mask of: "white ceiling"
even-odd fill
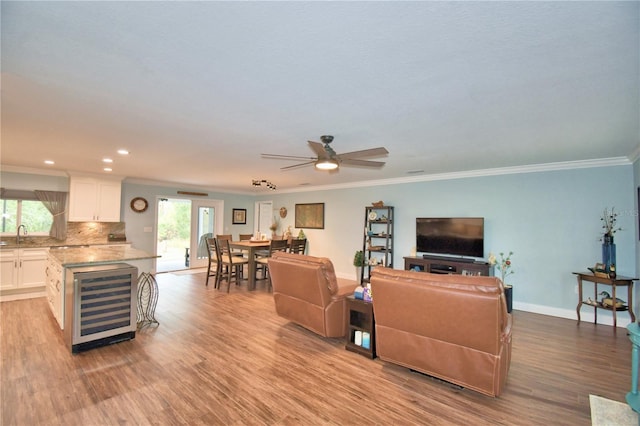
[[[2,1],[2,128],[1,165],[44,169],[43,160],[54,159],[53,171],[101,172],[103,156],[114,157],[113,173],[131,180],[172,182],[185,187],[251,191],[251,179],[267,179],[283,190],[303,184],[324,185],[414,176],[409,170],[432,174],[561,162],[636,156],[640,145],[640,2],[19,2]],[[384,146],[390,151],[381,170],[342,167],[338,173],[318,172],[312,166],[281,172],[291,161],[262,159],[260,153],[312,156],[306,140],[318,140],[323,133],[336,136],[332,146],[338,153]],[[132,152],[127,158],[118,157],[115,151],[124,147]]]

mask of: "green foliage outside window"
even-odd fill
[[[190,236],[190,223],[191,207],[190,203],[160,203],[160,210],[158,216],[158,240],[161,242],[167,240],[180,239],[184,239],[188,240]]]
[[[2,211],[2,220],[0,224],[0,232],[12,234],[16,232],[19,225],[24,225],[30,234],[48,234],[52,225],[53,217],[46,207],[40,201],[24,200],[8,200],[0,199],[0,208]]]

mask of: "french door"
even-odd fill
[[[190,268],[206,267],[208,263],[206,244],[206,238],[213,237],[224,232],[223,221],[224,203],[220,200],[192,200],[191,219]]]
[[[273,212],[273,201],[259,201],[255,203],[254,231],[254,235],[257,233],[267,235],[270,239],[271,235],[270,227],[274,221]]]

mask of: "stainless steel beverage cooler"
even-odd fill
[[[65,313],[64,332],[65,344],[69,346],[73,353],[105,345],[135,338],[137,310],[137,283],[138,271],[136,267],[123,263],[86,267],[67,268],[67,273],[65,281]]]

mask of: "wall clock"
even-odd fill
[[[131,200],[130,206],[132,210],[138,213],[142,213],[146,211],[148,207],[148,203],[146,199],[141,197],[136,197]]]

